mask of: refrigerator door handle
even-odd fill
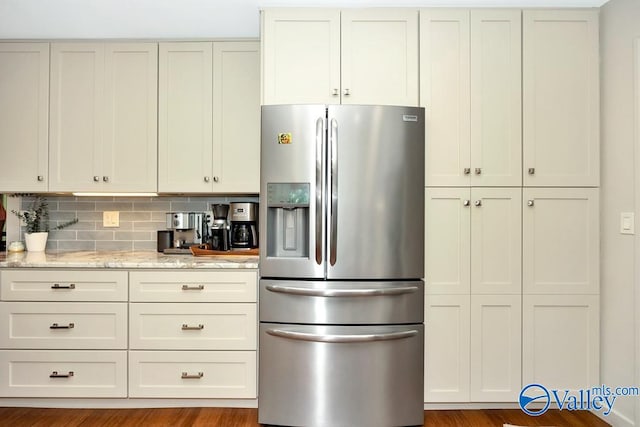
[[[315,237],[315,259],[317,264],[320,265],[323,263],[322,230],[323,230],[322,217],[323,213],[322,204],[324,190],[323,169],[323,149],[325,140],[324,123],[324,118],[321,117],[316,120],[316,188]]]
[[[337,257],[337,232],[338,210],[338,161],[337,157],[338,153],[338,125],[336,119],[331,119],[330,134],[329,138],[331,147],[330,154],[331,169],[330,176],[331,181],[330,196],[330,201],[331,205],[330,212],[330,253],[329,260],[331,266],[335,265]]]
[[[414,337],[420,333],[416,330],[380,334],[346,335],[321,335],[308,333],[287,331],[278,329],[267,329],[266,333],[273,336],[294,340],[329,343],[357,343],[381,341],[396,340]]]
[[[294,287],[275,285],[267,285],[266,290],[273,292],[305,296],[332,297],[350,297],[373,296],[384,296],[408,294],[418,292],[419,288],[416,286],[411,286],[377,289],[317,289]]]

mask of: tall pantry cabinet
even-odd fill
[[[420,11],[421,105],[426,108],[426,256],[425,402],[515,402],[523,385],[535,382],[551,387],[582,388],[598,382],[599,257],[598,193],[599,177],[598,22],[596,10],[496,10],[427,9]]]

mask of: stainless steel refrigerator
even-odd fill
[[[259,422],[263,424],[297,426],[378,426],[423,425],[424,286],[422,281],[424,265],[424,109],[414,107],[338,105],[278,105],[262,107],[260,222],[260,245]]]

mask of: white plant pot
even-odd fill
[[[43,252],[45,249],[48,236],[48,232],[38,232],[36,233],[26,233],[25,236],[26,249],[30,252]]]

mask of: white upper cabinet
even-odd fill
[[[259,44],[255,42],[180,42],[160,44],[159,75],[159,177],[158,192],[199,193],[223,192],[254,193],[259,192]]]
[[[422,9],[420,14],[420,103],[426,110],[426,169],[425,182],[427,186],[521,186],[521,18],[519,10]]]
[[[3,159],[0,165],[0,192],[45,192],[48,188],[48,144],[49,96],[49,43],[0,43],[0,150]]]
[[[523,67],[523,148],[523,173],[525,186],[599,186],[599,69],[598,10],[525,10],[523,17],[523,44],[524,48]]]
[[[156,191],[156,179],[157,45],[152,43],[111,44],[90,43],[53,43],[51,49],[50,181],[49,191]]]
[[[340,103],[340,11],[336,9],[288,8],[284,9],[267,9],[262,12],[262,104],[284,104],[307,103],[332,104]]]
[[[408,9],[316,9],[312,8],[296,9],[276,9],[267,9],[262,12],[262,62],[262,104],[314,103],[345,104],[418,105],[418,16],[416,10]]]

